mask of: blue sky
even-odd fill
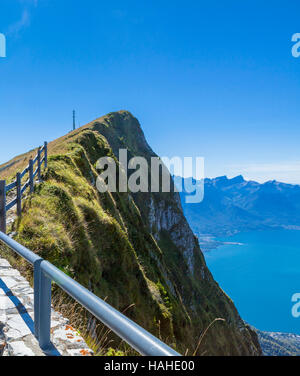
[[[201,156],[205,157],[206,175],[210,177],[226,174],[230,176],[242,174],[251,179],[262,181],[273,179],[300,184],[300,60],[292,57],[292,35],[300,31],[300,3],[296,0],[264,2],[255,0],[233,1],[124,1],[107,2],[96,0],[0,0],[0,32],[7,36],[7,58],[0,58],[0,164],[46,140],[50,141],[66,133],[72,127],[72,109],[76,109],[79,126],[109,112],[122,109],[128,109],[140,120],[149,143],[156,152],[163,156]]]

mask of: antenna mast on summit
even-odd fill
[[[76,128],[76,114],[74,109],[73,111],[73,130],[77,129]]]

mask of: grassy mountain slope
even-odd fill
[[[194,236],[182,212],[179,195],[175,193],[110,193],[100,194],[95,186],[97,176],[96,163],[101,156],[110,156],[117,160],[119,148],[128,148],[129,157],[137,155],[149,158],[155,155],[146,142],[138,121],[129,112],[121,111],[101,118],[49,144],[49,163],[43,177],[43,183],[35,187],[35,193],[26,199],[22,217],[16,221],[12,230],[16,232],[16,240],[48,260],[99,296],[121,311],[130,305],[135,304],[134,308],[127,312],[128,316],[182,353],[194,351],[200,335],[215,318],[224,318],[226,322],[218,322],[211,327],[200,346],[198,354],[215,355],[259,355],[260,349],[256,335],[241,319],[231,300],[224,293],[213,279],[206,265],[197,240]],[[18,170],[22,170],[33,152],[15,159],[15,164],[8,163],[0,175],[10,181]],[[22,260],[17,260],[18,267],[24,271],[27,267]]]

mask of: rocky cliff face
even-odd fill
[[[129,112],[123,111],[110,114],[91,123],[50,144],[49,151],[49,167],[44,177],[44,181],[26,203],[24,215],[15,225],[17,240],[50,261],[101,297],[121,311],[133,303],[135,307],[127,312],[128,316],[182,353],[192,354],[197,346],[200,335],[217,317],[226,320],[216,322],[208,331],[196,354],[217,355],[260,355],[261,351],[255,333],[243,322],[233,304],[213,279],[208,269],[196,238],[193,234],[182,212],[179,195],[175,193],[99,193],[94,185],[97,177],[96,162],[101,156],[109,156],[117,160],[119,148],[128,149],[128,157],[142,156],[149,160],[155,155],[147,143],[139,123]]]

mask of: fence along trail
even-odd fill
[[[33,193],[36,178],[41,182],[41,175],[42,167],[47,168],[48,154],[48,145],[46,141],[43,147],[38,148],[38,152],[34,159],[30,159],[28,166],[21,173],[17,173],[16,180],[11,183],[7,185],[5,180],[0,180],[0,231],[6,234],[7,220],[7,212],[16,206],[17,208],[17,215],[21,217],[22,209],[22,198],[29,187],[30,193]],[[14,190],[16,191],[16,195],[8,202],[7,194]],[[22,186],[22,181],[27,174],[28,178]]]

